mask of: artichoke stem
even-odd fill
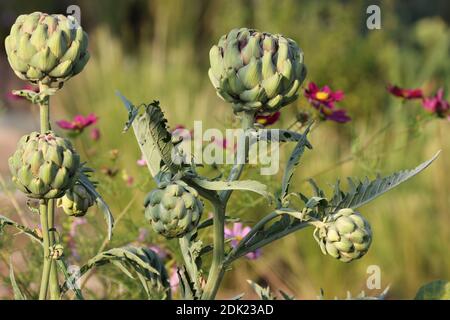
[[[59,300],[60,296],[60,290],[58,278],[58,273],[56,261],[52,259],[51,263],[50,284],[50,300]],[[51,198],[48,202],[48,211],[47,218],[48,216],[49,239],[49,246],[52,247],[56,244],[55,237],[54,213],[55,205],[55,200]]]
[[[51,268],[51,262],[49,248],[49,240],[48,221],[47,212],[48,204],[48,200],[44,199],[41,199],[39,208],[40,216],[40,220],[42,232],[43,242],[43,252],[44,254],[42,275],[40,287],[39,300],[45,300],[47,296],[48,287],[49,279]]]
[[[224,274],[223,261],[224,263],[224,237],[225,215],[225,206],[221,203],[215,203],[214,206],[215,207],[213,219],[214,228],[213,251],[213,258],[212,263],[206,284],[203,291],[202,300],[211,300],[215,298]]]
[[[40,129],[41,133],[44,133],[50,130],[51,130],[50,124],[49,103],[49,97],[46,97],[43,102],[39,104],[40,108]],[[49,86],[44,85],[41,83],[39,83],[39,91],[42,92],[49,88],[47,87]]]

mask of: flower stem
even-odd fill
[[[210,300],[215,298],[217,292],[224,274],[223,262],[224,258],[224,234],[225,212],[225,208],[223,203],[215,203],[214,206],[215,209],[213,218],[214,228],[213,253],[213,258],[212,263],[206,284],[203,292],[202,299],[205,300]]]
[[[54,224],[54,210],[55,204],[54,199],[47,200],[42,198],[40,201],[40,215],[42,232],[43,236],[44,254],[43,268],[39,299],[46,299],[49,285],[50,287],[50,297],[53,301],[59,299],[60,295],[60,291],[58,279],[58,272],[56,262],[55,260],[51,259],[49,249],[55,245]],[[48,95],[39,103],[40,109],[40,128],[41,134],[51,130],[50,121],[50,99]],[[39,83],[39,88],[40,92],[47,90],[48,86]]]
[[[43,248],[44,254],[42,275],[40,287],[39,300],[45,300],[47,296],[48,286],[51,267],[51,263],[49,249],[49,242],[48,219],[47,214],[48,204],[48,200],[44,199],[41,199],[39,208],[41,229],[42,229],[43,243]]]
[[[224,263],[225,255],[224,240],[225,215],[226,205],[233,191],[227,190],[220,193],[220,197],[221,201],[214,202],[214,211],[213,222],[214,226],[213,253],[213,258],[211,267],[202,297],[203,300],[209,300],[214,299],[219,288],[225,272]],[[245,160],[243,164],[236,163],[229,177],[228,181],[234,181],[239,179],[242,173],[249,154],[250,142],[249,137],[246,135],[245,144]],[[244,131],[246,131],[254,127],[255,117],[255,112],[244,112],[242,115],[241,126]]]
[[[58,278],[58,273],[56,261],[52,259],[51,263],[50,284],[50,300],[60,300],[60,290]],[[48,201],[48,211],[47,215],[48,219],[49,237],[49,246],[51,247],[56,244],[55,237],[54,211],[55,207],[55,202],[53,198]]]

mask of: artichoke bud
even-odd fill
[[[314,236],[324,254],[327,254],[343,262],[349,262],[360,258],[366,254],[370,246],[372,239],[372,231],[369,223],[362,215],[350,208],[346,208],[340,210],[336,213],[326,218],[323,224],[316,228],[314,232]]]
[[[77,217],[81,217],[85,215],[90,207],[94,205],[95,201],[94,197],[90,193],[82,184],[76,183],[73,187],[66,191],[65,195],[57,200],[57,205],[62,208],[67,215]]]
[[[177,181],[161,184],[158,189],[152,190],[147,196],[144,203],[145,209],[145,216],[152,225],[154,230],[158,233],[168,238],[182,237],[187,233],[193,230],[197,227],[203,211],[203,205],[200,199],[197,191],[181,181]]]
[[[56,136],[52,131],[44,133],[33,132],[21,138],[13,155],[9,160],[9,165],[12,176],[12,180],[20,190],[24,192],[27,196],[33,198],[46,199],[59,198],[74,184],[80,165],[79,155],[73,149],[69,140]]]
[[[216,89],[218,95],[226,101],[232,103],[235,112],[245,111],[250,112],[274,112],[297,99],[297,92],[306,75],[306,70],[303,60],[303,53],[294,41],[281,35],[276,35],[251,29],[243,28],[234,29],[222,37],[217,45],[212,47],[209,54],[211,68],[208,72],[211,82]]]
[[[89,59],[89,55],[87,51],[88,39],[87,35],[79,25],[71,23],[72,17],[68,17],[61,15],[50,15],[39,12],[35,12],[28,15],[22,15],[17,18],[11,29],[10,34],[5,40],[5,47],[9,62],[16,75],[23,80],[27,80],[34,84],[41,83],[51,87],[60,88],[64,82],[81,71]],[[72,31],[71,26],[76,29]]]

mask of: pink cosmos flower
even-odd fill
[[[304,95],[309,101],[313,106],[324,105],[330,108],[334,108],[334,103],[340,101],[344,98],[344,92],[339,90],[333,92],[328,85],[323,87],[324,88],[319,88],[314,82],[310,82],[307,89],[305,89]]]
[[[419,99],[423,98],[423,94],[422,90],[418,88],[414,89],[409,89],[401,88],[397,86],[393,85],[387,85],[387,90],[393,95],[397,97],[401,97],[401,98],[409,100],[414,99]]]
[[[62,120],[60,120],[56,122],[59,127],[63,129],[72,131],[80,133],[87,127],[97,122],[98,118],[95,114],[92,113],[87,116],[86,117],[82,115],[76,115],[72,121]]]
[[[147,163],[144,157],[144,155],[141,155],[141,158],[136,161],[136,162],[138,166],[142,166],[143,167],[147,165]]]
[[[274,112],[276,113],[266,115],[264,114],[260,114],[256,116],[256,123],[257,123],[265,127],[268,126],[269,126],[275,123],[279,120],[281,113],[280,111]]]
[[[77,234],[77,230],[80,225],[87,224],[87,219],[85,218],[77,218],[76,220],[75,218],[71,224],[68,237],[68,246],[70,250],[72,256],[75,260],[79,260],[80,256],[78,252],[75,240]]]
[[[93,141],[97,141],[99,140],[101,136],[100,131],[98,128],[93,128],[90,133],[90,136]]]
[[[170,269],[169,274],[169,282],[172,292],[176,292],[178,290],[179,284],[179,278],[177,272],[177,268],[175,265]]]
[[[429,98],[424,98],[423,103],[423,107],[428,111],[434,113],[438,116],[444,118],[442,117],[450,116],[449,112],[450,112],[450,103],[443,98],[444,93],[443,88],[441,88],[437,91],[436,95]]]
[[[245,227],[244,228],[242,223],[234,223],[232,229],[225,227],[225,238],[228,239],[232,239],[231,241],[231,245],[234,249],[238,244],[251,230],[251,228],[247,226]],[[246,254],[246,258],[252,260],[256,259],[260,257],[262,252],[261,249],[257,249],[256,251]]]

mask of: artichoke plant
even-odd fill
[[[29,197],[34,198],[45,199],[60,198],[71,187],[75,181],[80,165],[80,160],[79,156],[74,150],[70,141],[66,139],[56,136],[52,131],[45,133],[32,132],[32,133],[24,136],[19,140],[16,151],[9,159],[9,165],[13,181],[17,187]]]
[[[203,205],[196,190],[181,181],[177,181],[167,184],[163,184],[157,189],[151,191],[147,196],[144,203],[145,208],[145,217],[151,222],[153,227],[156,232],[168,238],[181,237],[196,228],[199,222],[203,209]]]
[[[324,254],[328,254],[333,257],[343,262],[349,262],[360,258],[365,255],[369,248],[372,240],[372,234],[369,222],[360,214],[349,208],[345,208],[340,210],[336,213],[328,218],[323,225],[315,230],[314,235],[319,244],[321,249]]]
[[[81,217],[85,215],[90,207],[94,205],[95,199],[82,184],[76,183],[73,187],[66,191],[64,196],[57,201],[58,206],[62,208],[65,213],[70,216]]]
[[[5,42],[6,51],[10,65],[18,77],[35,84],[40,83],[47,86],[54,87],[60,86],[71,77],[79,73],[84,67],[89,59],[89,53],[87,52],[88,40],[87,34],[83,30],[77,23],[74,17],[61,15],[51,15],[39,12],[35,12],[27,15],[20,15],[16,20],[11,29],[10,34],[6,37]]]
[[[232,30],[226,35],[222,36],[217,45],[213,46],[210,51],[210,62],[209,77],[219,96],[226,101],[232,103],[235,112],[245,111],[254,112],[274,112],[298,98],[297,92],[306,75],[306,68],[303,61],[303,52],[294,41],[281,35],[262,32],[252,29],[242,28]]]

